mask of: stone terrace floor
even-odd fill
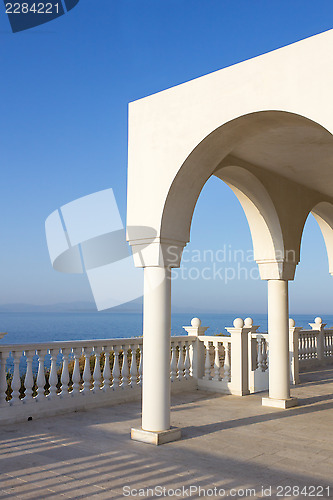
[[[140,403],[136,402],[0,427],[0,498],[51,499],[59,498],[92,499],[150,498],[165,498],[168,492],[157,488],[154,492],[145,489],[159,487],[169,489],[184,488],[172,498],[202,498],[211,494],[214,487],[225,490],[225,498],[245,498],[246,492],[233,490],[252,488],[257,491],[250,498],[262,498],[262,487],[272,487],[272,493],[266,490],[266,498],[333,498],[333,369],[302,374],[302,385],[292,389],[292,394],[298,397],[300,406],[285,411],[261,407],[261,394],[239,397],[213,394],[200,391],[179,394],[173,398],[172,424],[183,428],[183,440],[158,447],[129,440],[130,426],[138,426],[140,421]],[[293,486],[306,487],[300,495],[287,489],[276,490],[279,485],[283,487]],[[194,487],[201,488],[200,497]],[[222,498],[223,492],[214,498]],[[144,488],[145,492],[135,491]]]

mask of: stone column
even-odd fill
[[[268,282],[268,322],[269,344],[269,397],[262,400],[262,405],[283,408],[288,408],[297,404],[297,400],[290,397],[290,371],[289,348],[289,318],[288,295],[288,281],[281,279],[270,279]]]
[[[170,354],[171,332],[171,289],[170,270],[160,267],[147,267],[144,271],[144,315],[143,338],[143,388],[142,429],[149,431],[164,431],[170,429]]]
[[[182,253],[185,242],[172,241],[156,238],[151,240],[147,239],[130,241],[132,248],[135,267],[144,267],[144,310],[143,333],[142,394],[142,428],[138,429],[131,428],[131,438],[156,445],[175,440],[181,437],[180,429],[170,428],[170,393],[171,389],[170,376],[171,336],[171,270],[175,267],[179,267]]]

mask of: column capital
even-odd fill
[[[256,260],[259,268],[260,278],[263,280],[284,280],[289,281],[294,279],[295,272],[298,262],[272,259],[273,260]]]
[[[163,267],[176,268],[180,266],[181,259],[183,250],[186,244],[186,242],[161,238],[157,237],[158,238],[152,238],[133,240],[128,240],[132,248],[134,263],[136,267]]]

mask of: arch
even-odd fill
[[[287,169],[291,182],[305,181],[305,173],[299,180],[305,162],[302,152],[308,144],[314,147],[318,146],[316,154],[327,154],[327,147],[333,150],[333,142],[331,133],[318,124],[300,115],[283,111],[258,111],[234,119],[217,128],[202,140],[192,151],[181,166],[169,185],[162,211],[159,230],[161,238],[170,239],[186,243],[190,238],[190,226],[196,202],[203,187],[208,179],[219,167],[224,160],[231,156],[244,161],[249,161],[274,175],[278,172],[284,177]],[[282,163],[279,167],[279,151],[284,148],[284,157],[290,151],[290,162],[294,165],[288,170]],[[260,143],[259,161],[256,162],[255,152]],[[247,149],[249,153],[249,158],[245,157]],[[310,189],[310,179],[308,185],[304,189]],[[273,159],[275,163],[270,170]],[[268,164],[264,164],[266,156]]]
[[[323,236],[325,243],[328,258],[329,268],[329,273],[333,276],[333,204],[329,202],[319,202],[316,206],[312,208],[311,212],[316,220],[319,226]]]

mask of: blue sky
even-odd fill
[[[109,187],[113,187],[124,223],[126,215],[127,113],[128,102],[332,28],[333,2],[305,0],[177,0],[80,0],[79,4],[69,13],[45,25],[12,35],[2,4],[0,9],[1,119],[1,197],[0,304],[19,302],[39,304],[93,299],[85,276],[58,273],[51,268],[45,239],[44,223],[47,216],[60,206],[80,197]],[[216,179],[211,179],[204,188],[195,212],[190,249],[218,249],[230,244],[232,249],[250,250],[252,244],[246,220],[238,201],[228,187]],[[188,280],[179,278],[173,282],[173,301],[178,308],[232,312],[266,311],[266,283],[258,280],[233,280],[226,285],[219,280]],[[292,312],[330,313],[333,296],[333,279],[329,276],[325,250],[321,235],[314,221],[309,219],[305,230],[302,247],[302,261],[290,289]]]

